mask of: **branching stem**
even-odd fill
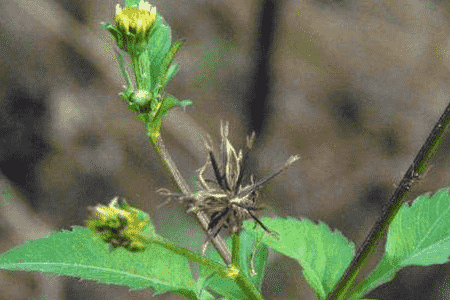
[[[178,185],[183,194],[187,195],[192,194],[192,192],[189,186],[181,175],[175,163],[166,149],[164,144],[160,135],[159,135],[158,139],[157,144],[153,143],[152,138],[151,140],[155,149],[163,164],[171,173]],[[226,264],[229,265],[231,262],[231,255],[229,250],[222,238],[218,235],[211,239],[213,245],[219,253]],[[198,211],[195,213],[198,220],[201,224],[205,231],[208,233],[208,226],[210,221],[207,215],[202,211]]]

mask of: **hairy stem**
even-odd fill
[[[389,201],[388,207],[384,210],[367,237],[359,249],[356,255],[336,286],[334,290],[327,298],[327,300],[344,299],[349,299],[346,295],[350,289],[354,289],[354,284],[357,276],[361,270],[368,262],[378,244],[386,234],[391,223],[402,206],[404,199],[411,187],[415,179],[424,173],[429,163],[436,153],[440,146],[444,136],[447,133],[450,121],[450,103],[432,130],[426,141],[421,148]]]

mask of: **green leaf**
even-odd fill
[[[102,27],[110,32],[113,37],[115,38],[117,46],[121,49],[124,49],[123,38],[122,33],[118,30],[117,30],[116,26],[111,24],[112,23],[104,23]]]
[[[215,300],[216,298],[207,291],[202,291],[202,292],[199,296],[201,300]]]
[[[171,64],[176,54],[182,46],[184,41],[178,40],[173,44],[167,52],[164,58],[160,64],[160,68],[158,77],[156,81],[156,85],[155,87],[161,90],[161,93],[164,89],[164,88],[175,74],[177,73],[178,69],[176,65],[171,66]],[[172,67],[169,69],[170,66]]]
[[[129,75],[126,69],[126,67],[124,57],[124,50],[123,52],[120,48],[116,51],[118,62],[119,68],[124,79],[126,83],[126,87],[124,91],[121,93],[124,98],[128,100],[130,99],[128,99],[131,95],[134,88]]]
[[[152,31],[148,49],[149,60],[151,63],[151,71],[152,85],[153,89],[156,86],[157,80],[161,75],[161,67],[164,59],[171,46],[172,40],[172,34],[170,26],[166,22],[157,11],[156,23]]]
[[[0,268],[6,270],[36,271],[66,276],[78,277],[106,284],[128,286],[132,291],[152,288],[157,295],[170,291],[175,291],[191,299],[196,299],[194,289],[195,283],[191,275],[187,260],[183,257],[154,244],[150,244],[145,251],[133,253],[121,248],[110,252],[107,244],[102,241],[86,228],[76,226],[70,231],[52,232],[48,237],[29,241],[10,250],[0,256]]]
[[[133,5],[138,6],[138,4],[139,4],[141,0],[126,0],[125,3],[124,9],[125,8],[127,8],[133,6]]]
[[[260,290],[265,272],[268,256],[268,250],[266,246],[262,245],[258,252],[257,251],[253,261],[256,274],[255,276],[250,276],[251,270],[251,265],[249,258],[255,246],[256,241],[254,237],[243,231],[240,238],[241,243],[240,247],[241,269],[255,286]],[[199,291],[203,289],[207,286],[222,295],[230,299],[248,299],[248,298],[234,281],[229,278],[222,277],[213,270],[205,268],[201,268],[198,283],[198,289]],[[210,246],[207,252],[207,256],[211,259],[222,264],[222,260],[216,250]],[[232,244],[230,237],[225,242],[230,249]]]
[[[450,197],[448,187],[437,191],[434,195],[426,194],[419,196],[411,205],[404,203],[390,226],[388,233],[385,252],[379,264],[369,277],[362,281],[355,291],[352,291],[353,297],[348,299],[357,299],[357,297],[368,293],[380,285],[393,279],[397,271],[406,266],[415,265],[427,266],[435,264],[442,264],[449,261],[450,251]]]
[[[179,66],[175,64],[174,64],[170,66],[167,72],[165,77],[161,83],[162,86],[165,87],[168,85],[168,84],[172,79],[178,72]]]
[[[265,217],[260,219],[269,229],[278,233],[280,238],[269,235],[259,226],[255,227],[252,221],[244,221],[244,227],[250,233],[261,238],[263,243],[275,250],[298,261],[302,268],[303,275],[309,284],[315,291],[318,299],[324,299],[330,293],[348,266],[355,253],[355,248],[353,243],[349,241],[337,230],[331,231],[327,225],[321,222],[316,224],[306,219],[298,220],[291,218],[269,218]]]

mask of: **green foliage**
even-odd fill
[[[145,251],[139,252],[131,252],[121,248],[119,248],[110,253],[108,245],[95,236],[91,231],[85,228],[74,226],[72,231],[51,232],[48,237],[29,241],[10,250],[0,256],[0,268],[7,270],[38,271],[63,276],[69,276],[92,280],[99,283],[128,286],[132,291],[152,288],[157,295],[170,291],[176,291],[182,294],[188,294],[194,284],[188,264],[185,258],[154,244],[149,245]]]
[[[212,299],[211,290],[229,299],[249,299],[223,265],[216,250],[212,248],[208,250],[206,260],[209,264],[200,261],[200,272],[198,280],[193,279],[188,263],[188,259],[198,263],[197,256],[182,248],[161,246],[165,243],[162,238],[155,233],[147,232],[148,244],[144,251],[132,252],[124,248],[118,248],[111,252],[109,246],[88,229],[76,226],[70,231],[53,232],[46,238],[29,241],[10,250],[0,256],[0,268],[7,270],[37,271],[92,280],[101,283],[127,286],[132,290],[152,288],[156,294],[173,291],[192,299]],[[261,227],[248,220],[244,222],[244,230],[241,234],[240,269],[245,277],[260,291],[265,272],[269,248],[294,259],[302,266],[304,277],[314,290],[318,299],[324,299],[330,293],[350,262],[355,252],[353,243],[348,241],[338,230],[331,231],[327,225],[320,222],[316,224],[306,219],[300,221],[292,218],[265,218],[260,220],[273,231],[278,232],[278,238],[266,233]],[[405,266],[416,265],[424,266],[447,263],[450,255],[450,200],[449,189],[441,189],[432,196],[424,195],[417,198],[412,205],[405,203],[390,227],[384,256],[374,271],[347,295],[347,299],[359,299],[380,285],[393,279],[396,272]],[[144,228],[154,230],[151,221],[146,213],[123,204],[114,206],[134,212],[149,225]],[[227,239],[227,245],[231,247],[231,239]]]
[[[86,223],[87,228],[74,226],[71,231],[51,232],[47,237],[26,242],[0,255],[0,268],[6,270],[36,271],[86,279],[105,284],[126,286],[133,290],[151,289],[157,294],[176,292],[190,299],[215,299],[213,292],[229,299],[262,299],[260,292],[267,264],[269,248],[294,259],[300,264],[304,276],[320,300],[331,294],[355,255],[355,245],[336,230],[332,231],[326,224],[291,218],[261,218],[260,220],[270,231],[256,225],[253,220],[244,221],[244,231],[236,230],[233,241],[235,246],[230,264],[224,265],[216,249],[210,247],[205,258],[164,239],[156,233],[149,215],[116,198],[108,206],[98,205],[93,209],[93,218]],[[165,92],[166,87],[177,73],[179,67],[172,62],[182,44],[181,40],[173,43],[171,29],[158,12],[146,9],[143,14],[150,18],[143,22],[134,22],[136,28],[130,28],[123,17],[121,25],[105,24],[104,28],[112,34],[118,44],[118,64],[127,85],[121,96],[142,121],[147,124],[148,135],[155,148],[159,152],[159,135],[162,119],[173,107],[191,105],[191,100],[180,101],[174,96]],[[347,292],[344,299],[359,299],[380,285],[393,279],[397,271],[407,266],[416,265],[426,266],[448,262],[450,255],[450,200],[449,189],[441,189],[433,195],[422,195],[411,204],[404,204],[390,225],[384,254],[380,262],[370,275],[359,284]],[[131,56],[135,83],[127,74],[123,50]],[[189,264],[190,260],[199,266],[199,278],[194,280]],[[126,0],[125,8],[138,6],[142,0]],[[230,237],[225,244],[231,249],[232,241]],[[213,201],[218,199],[207,197],[203,200]],[[143,11],[135,7],[132,11]]]
[[[156,89],[158,79],[165,75],[164,72],[166,72],[176,53],[180,47],[179,47],[174,51],[170,52],[169,49],[173,47],[172,42],[172,35],[170,27],[161,16],[160,14],[157,14],[156,25],[151,37],[151,46],[148,51],[148,58],[151,63],[151,69],[152,87]],[[165,61],[166,56],[170,56],[169,55],[173,57],[169,62]]]
[[[348,241],[338,230],[331,231],[327,225],[323,223],[315,224],[305,218],[301,221],[291,218],[261,218],[261,221],[268,227],[279,234],[279,239],[267,234],[260,227],[254,227],[251,222],[246,222],[244,226],[248,232],[261,238],[262,243],[279,252],[296,260],[303,267],[303,274],[306,280],[315,291],[318,299],[325,299],[326,295],[330,293],[335,285],[338,281],[349,264],[355,253],[355,248],[353,243]]]
[[[176,106],[180,106],[182,107],[187,106],[192,104],[192,100],[184,100],[180,101],[170,94],[166,94],[163,99],[162,105],[158,110],[151,123],[148,123],[148,135],[151,140],[158,136],[161,127],[162,119],[170,110],[172,108]]]
[[[128,28],[124,22],[127,18],[116,18],[118,23],[116,25],[108,23],[102,26],[109,31],[114,38],[119,49],[117,53],[119,67],[126,83],[126,87],[121,94],[122,98],[129,104],[129,108],[135,112],[141,120],[147,124],[149,137],[153,145],[158,145],[158,140],[162,119],[173,107],[190,105],[194,102],[190,100],[179,101],[175,96],[165,94],[165,88],[177,73],[179,67],[171,62],[182,45],[180,40],[172,44],[172,35],[171,28],[157,11],[155,17],[149,26],[145,27],[141,34],[134,28]],[[123,50],[131,56],[132,66],[136,86],[134,87],[126,68]],[[136,9],[142,0],[127,1],[122,13],[132,6],[136,6],[135,11],[144,11]],[[145,23],[146,19],[139,22],[133,22],[138,24]],[[124,14],[128,17],[132,17],[132,14]]]
[[[268,256],[268,248],[264,245],[256,245],[256,241],[255,237],[250,235],[245,231],[241,233],[240,257],[241,264],[240,268],[249,279],[254,286],[256,286],[259,291],[261,290],[262,282],[265,272]],[[198,280],[198,284],[200,288],[199,292],[201,292],[203,288],[208,287],[229,299],[248,299],[247,297],[235,282],[231,279],[221,275],[214,270],[207,268],[202,268]],[[210,248],[207,252],[207,256],[214,261],[221,262],[221,258],[214,248]],[[231,237],[226,240],[227,247],[231,248]],[[250,258],[254,250],[257,250],[251,262]],[[256,274],[252,276],[252,271]]]
[[[450,197],[448,187],[437,191],[432,197],[428,194],[418,197],[411,206],[405,203],[391,225],[388,235],[384,256],[374,271],[353,290],[347,295],[345,299],[358,299],[382,284],[393,279],[397,271],[407,266],[418,265],[426,266],[436,264],[444,264],[449,260],[450,252]],[[262,242],[273,249],[296,260],[302,266],[304,277],[315,291],[318,299],[324,299],[331,291],[348,266],[355,252],[353,243],[349,242],[337,231],[332,232],[324,223],[315,224],[305,218],[301,221],[290,218],[286,219],[274,218],[261,218],[262,222],[273,230],[279,233],[281,238],[277,240],[264,232],[261,228],[254,228],[250,222],[246,222],[245,229],[252,234],[262,237]]]
[[[426,194],[418,197],[411,205],[404,203],[398,214],[390,226],[384,254],[380,262],[370,276],[363,280],[357,289],[352,292],[354,296],[347,299],[358,299],[357,296],[366,294],[378,286],[393,279],[396,272],[402,268],[407,266],[414,265],[427,266],[435,264],[443,264],[449,261],[450,251],[450,202],[449,189],[445,188],[437,191],[434,195]]]
[[[125,6],[123,7],[126,7],[137,6],[141,0],[126,0],[125,2]]]

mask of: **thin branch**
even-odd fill
[[[170,155],[166,149],[161,137],[159,135],[158,140],[160,153],[169,170],[172,174],[178,185],[180,189],[184,195],[188,195],[193,194],[189,186],[181,175],[176,165],[172,159]],[[212,243],[228,266],[231,262],[231,254],[228,248],[223,240],[220,236],[216,236],[211,239]],[[208,234],[208,226],[210,222],[209,217],[202,211],[196,211],[195,213],[198,220],[201,224],[207,234]]]

